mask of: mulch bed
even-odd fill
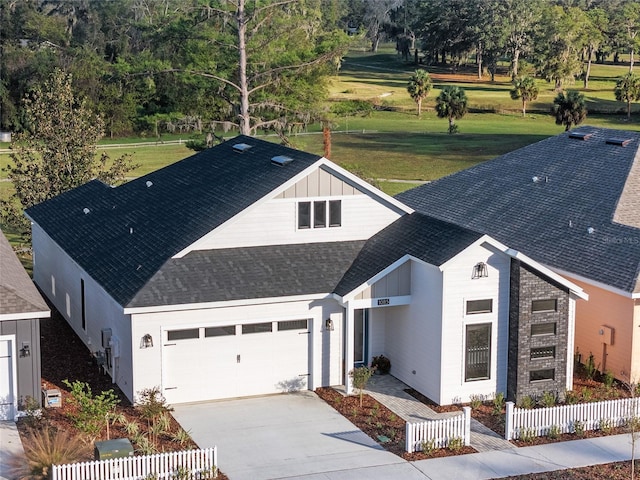
[[[405,452],[405,421],[392,412],[386,407],[367,394],[363,395],[362,408],[360,404],[360,399],[359,395],[345,396],[331,388],[317,388],[315,393],[385,449],[405,459],[410,461],[464,454],[473,453],[477,451],[470,447],[463,447],[458,450],[454,451],[447,448],[434,450],[430,455],[420,452],[416,452],[412,454]],[[382,442],[378,436],[386,436],[390,441]]]
[[[579,468],[532,474],[507,477],[500,480],[627,480],[631,478],[631,461],[625,462],[618,462]],[[639,465],[636,464],[636,477],[638,474]]]

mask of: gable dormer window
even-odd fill
[[[298,202],[297,209],[298,207],[297,215],[298,229],[314,229],[330,227],[340,227],[342,222],[341,213],[341,200],[317,200],[312,202],[310,201]]]

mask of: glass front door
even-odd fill
[[[354,367],[359,367],[367,364],[368,350],[367,346],[368,334],[368,309],[359,309],[354,311]]]

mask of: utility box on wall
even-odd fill
[[[42,405],[46,408],[58,408],[62,406],[62,398],[61,393],[59,389],[42,389]]]
[[[124,458],[133,456],[134,452],[132,445],[128,439],[124,438],[125,439],[115,439],[104,441],[95,442],[94,456],[95,460],[106,460],[114,458]]]
[[[607,345],[613,345],[614,337],[614,329],[611,327],[607,327],[609,326],[601,325],[599,333],[603,336],[602,341],[602,342]]]

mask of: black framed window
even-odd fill
[[[535,324],[531,325],[531,336],[548,335],[556,335],[556,322],[549,322],[547,323]]]
[[[314,228],[326,228],[326,220],[327,201],[314,201]]]
[[[491,340],[491,324],[478,324],[476,325],[467,325],[466,330],[465,365],[465,381],[485,380],[490,378]]]
[[[205,337],[214,337],[227,336],[231,336],[236,334],[236,329],[235,325],[230,325],[226,326],[206,327],[205,330]]]
[[[330,200],[329,203],[329,227],[337,227],[341,226],[341,200]]]
[[[298,229],[307,229],[311,228],[311,202],[298,202]]]
[[[199,339],[199,328],[193,328],[191,329],[184,329],[168,331],[167,333],[167,337],[169,341],[179,340],[194,339]]]
[[[304,320],[299,320],[279,321],[277,324],[277,331],[298,330],[308,330],[308,322],[305,318]]]
[[[466,302],[466,313],[467,315],[471,314],[490,313],[492,312],[492,299],[482,299],[480,300],[470,300]]]
[[[530,371],[530,382],[534,382],[550,380],[555,380],[555,369],[542,369],[538,370]]]
[[[242,333],[244,334],[263,333],[272,332],[272,322],[263,322],[265,323],[247,324],[242,325]]]
[[[532,300],[532,312],[553,312],[557,311],[557,299],[544,299],[540,300]]]
[[[530,353],[530,359],[532,360],[536,359],[551,358],[555,358],[556,348],[555,346],[549,346],[545,347],[531,348]]]

